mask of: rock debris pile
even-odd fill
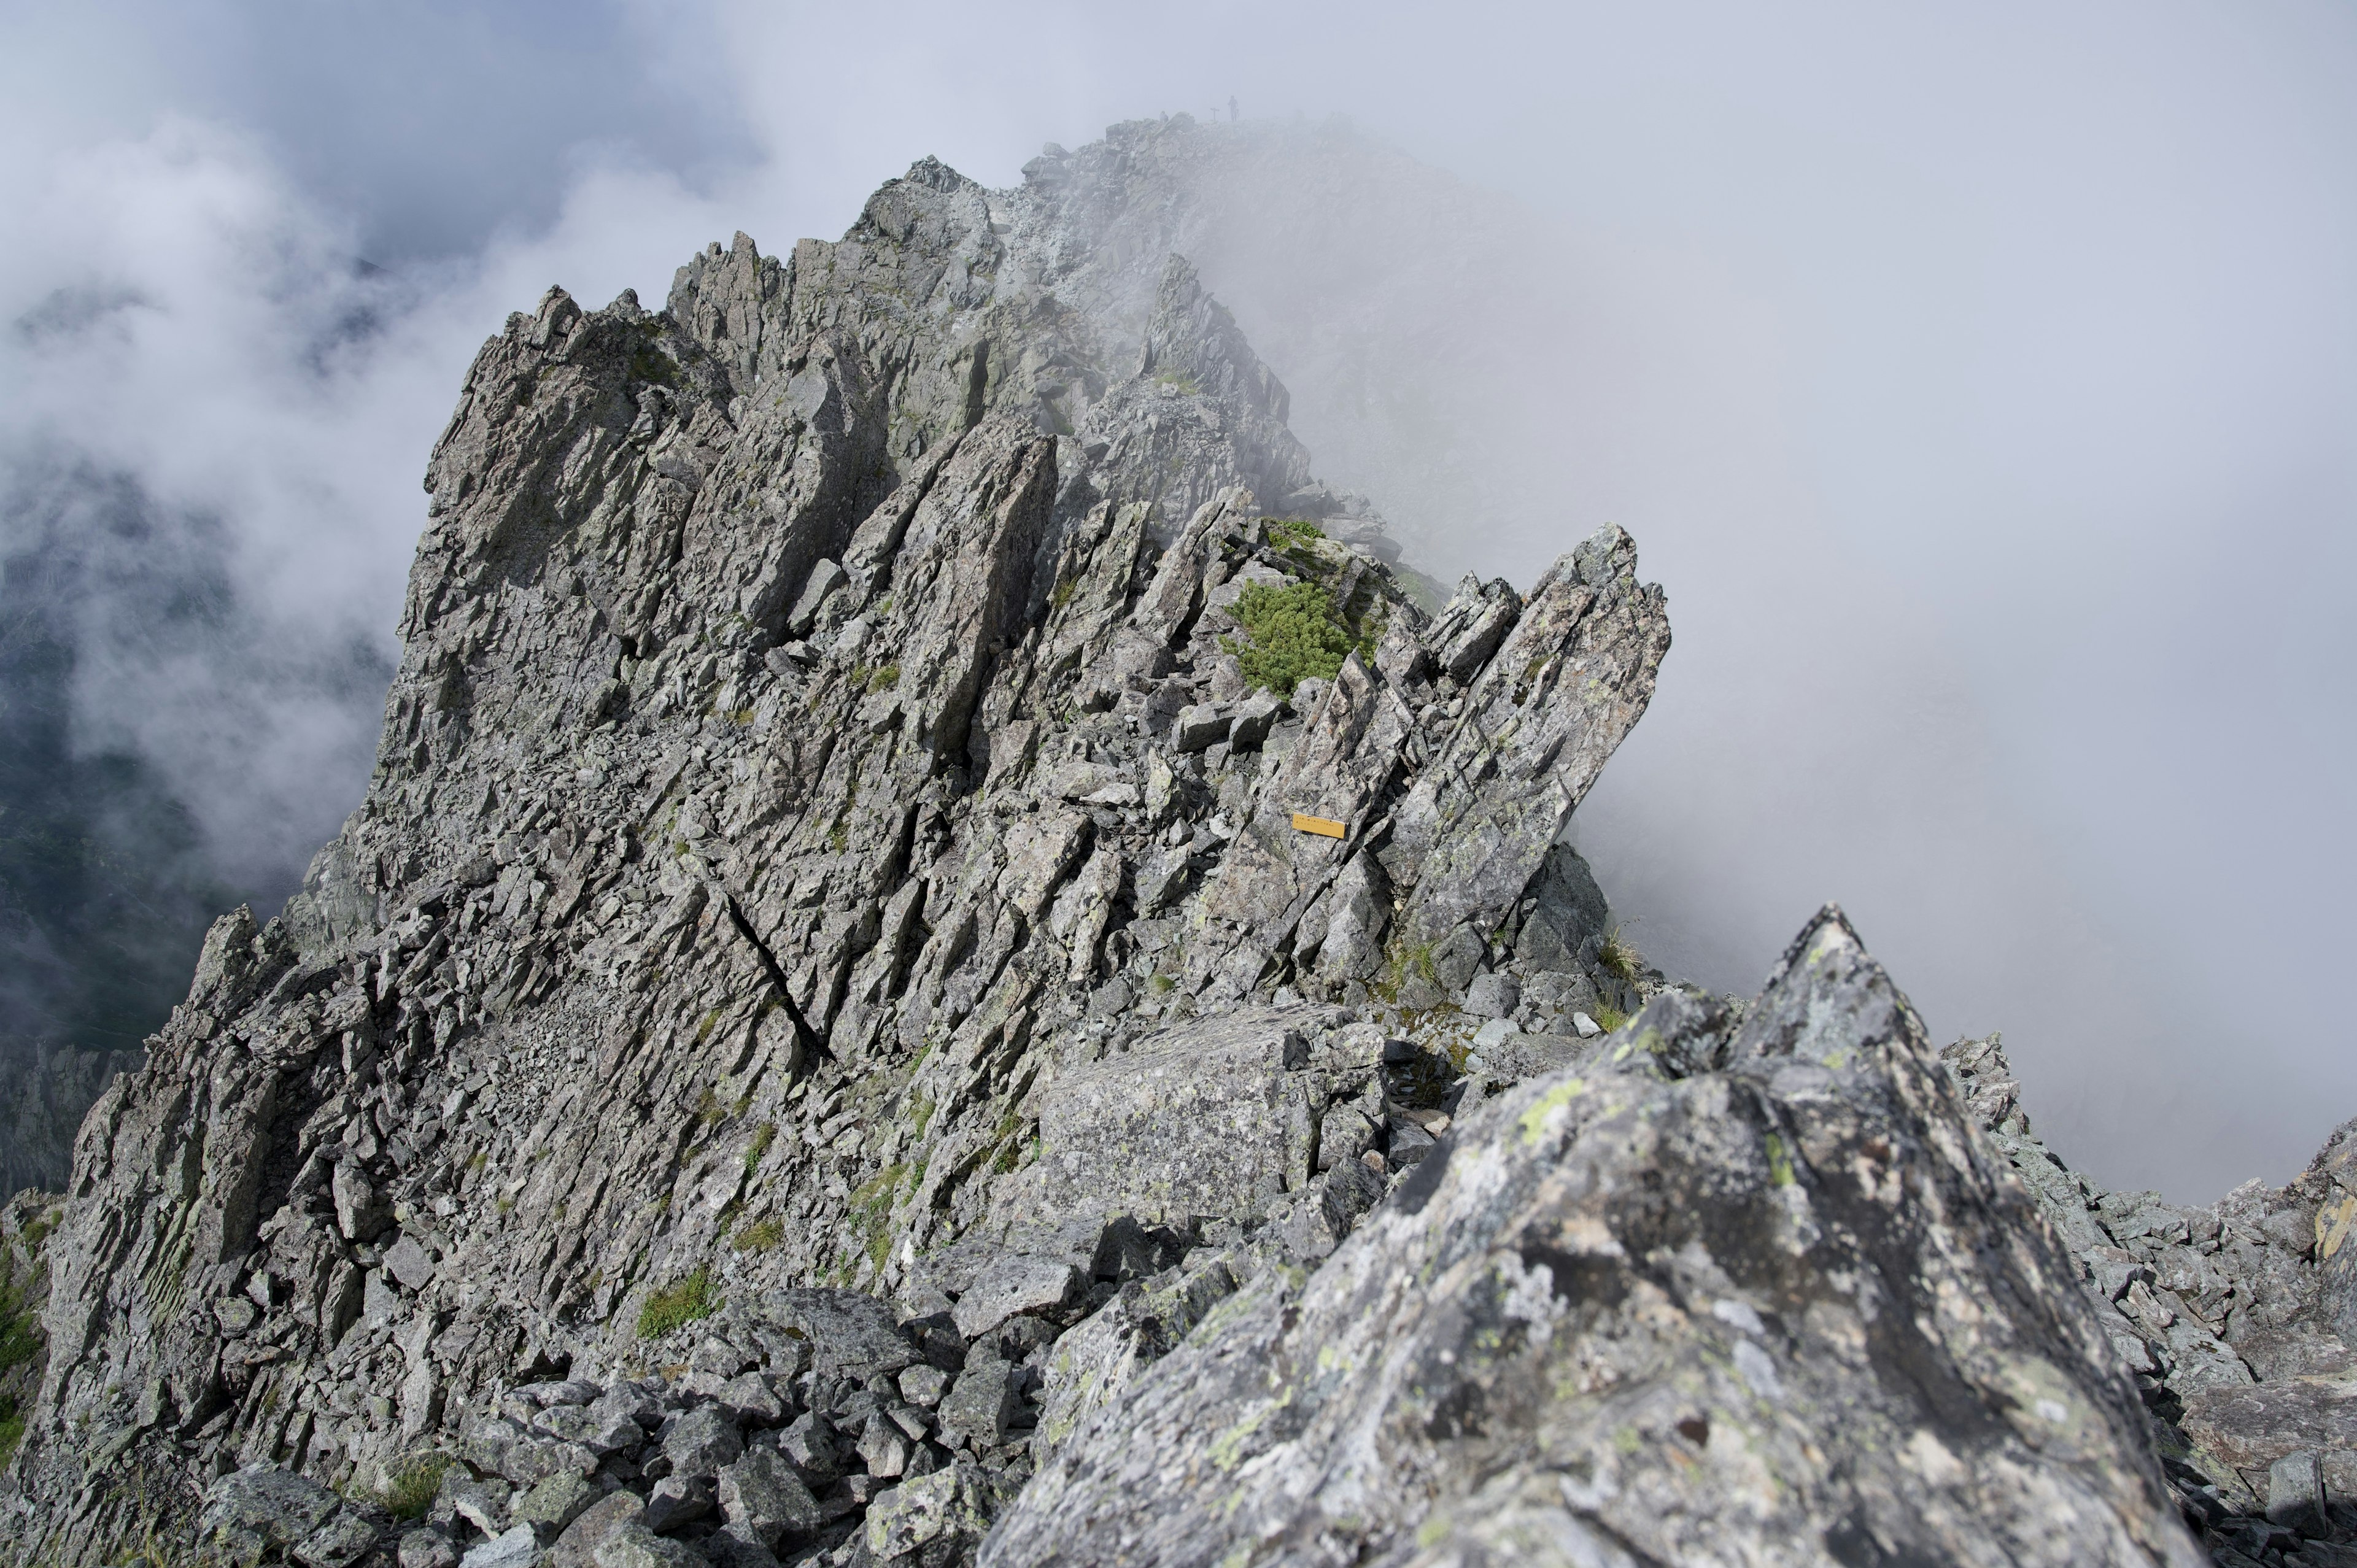
[[[1624,944],[1566,825],[1651,698],[1670,628],[1625,532],[1597,531],[1523,590],[1469,578],[1451,593],[1406,568],[1371,504],[1313,478],[1277,381],[1180,255],[1186,205],[1167,197],[1204,128],[1167,121],[1034,162],[1018,189],[987,191],[929,159],[877,192],[845,239],[766,257],[743,235],[682,267],[663,310],[548,295],[483,346],[427,469],[428,507],[371,789],[277,920],[228,915],[210,933],[186,1004],[85,1118],[45,1251],[47,1357],[0,1505],[0,1538],[26,1560],[86,1565],[192,1541],[200,1560],[329,1568],[1092,1563],[2198,1562],[2200,1550],[2309,1563],[2349,1536],[2341,1448],[2305,1436],[2338,1415],[2341,1167],[2324,1160],[2294,1197],[2238,1193],[2209,1222],[2092,1192],[2030,1140],[1994,1041],[1934,1055],[1910,1009],[1836,911],[1818,916],[1752,1003],[1671,987]]]

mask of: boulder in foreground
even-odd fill
[[[1665,993],[1581,1064],[1526,1083],[1462,1118],[1421,1165],[1304,1286],[1264,1275],[1067,1442],[1001,1521],[982,1552],[985,1564],[1839,1563],[2195,1563],[2202,1558],[2168,1500],[2136,1396],[2052,1233],[1968,1114],[1908,1004],[1835,909],[1805,929],[1744,1017],[1684,993]]]

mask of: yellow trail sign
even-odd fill
[[[1340,822],[1296,812],[1292,814],[1292,825],[1296,831],[1340,839],[1346,835],[1346,824]]]

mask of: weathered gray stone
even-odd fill
[[[1319,1123],[1317,1164],[1319,1170],[1328,1169],[1339,1161],[1354,1161],[1375,1143],[1376,1129],[1364,1113],[1354,1107],[1346,1105],[1329,1110]]]
[[[530,1487],[554,1477],[568,1473],[584,1476],[596,1472],[600,1455],[584,1444],[571,1442],[522,1440],[511,1445],[499,1459],[499,1473],[518,1487]]]
[[[466,1552],[460,1561],[460,1568],[533,1568],[542,1555],[533,1526],[528,1523],[521,1523],[475,1545]]]
[[[673,1475],[657,1479],[648,1492],[644,1511],[639,1516],[638,1523],[655,1533],[666,1533],[708,1517],[715,1509],[715,1486],[711,1477]]]
[[[413,1238],[404,1234],[384,1251],[383,1266],[403,1286],[411,1291],[422,1290],[432,1279],[435,1267],[431,1255]]]
[[[671,1463],[673,1476],[683,1477],[709,1477],[743,1453],[743,1440],[737,1425],[722,1409],[708,1406],[688,1412],[664,1434],[662,1449]]]
[[[2326,1509],[2326,1488],[2318,1455],[2311,1451],[2301,1451],[2275,1460],[2268,1468],[2266,1494],[2266,1516],[2271,1522],[2312,1537],[2324,1537],[2331,1528]]]
[[[305,1568],[349,1568],[371,1553],[385,1535],[384,1520],[349,1507],[339,1511],[293,1547],[288,1556]]]
[[[1226,737],[1232,746],[1240,751],[1257,748],[1265,743],[1275,721],[1285,710],[1285,703],[1270,693],[1262,691],[1251,694],[1238,705]]]
[[[899,1376],[898,1384],[904,1397],[920,1408],[931,1409],[938,1405],[949,1384],[948,1373],[929,1366],[909,1368]]]
[[[732,1528],[771,1549],[784,1538],[803,1536],[818,1528],[823,1519],[817,1503],[800,1477],[774,1451],[756,1448],[719,1473],[716,1492],[718,1506]]]
[[[839,1447],[834,1434],[826,1417],[816,1412],[804,1412],[789,1424],[779,1435],[779,1451],[806,1480],[819,1485],[832,1480],[839,1469]]]
[[[599,1490],[587,1477],[573,1472],[563,1472],[540,1482],[514,1498],[510,1518],[516,1522],[536,1526],[544,1536],[554,1536],[564,1530],[599,1498]]]
[[[1069,1069],[1042,1091],[1039,1111],[1041,1158],[1006,1187],[1002,1211],[1012,1217],[1050,1219],[1088,1213],[1125,1212],[1151,1225],[1199,1216],[1251,1217],[1308,1182],[1314,1153],[1315,1126],[1328,1087],[1322,1074],[1308,1067],[1303,1031],[1329,1022],[1318,1009],[1253,1009],[1150,1036],[1122,1053]]]
[[[1531,885],[1532,910],[1523,919],[1515,942],[1517,956],[1532,969],[1542,972],[1577,972],[1584,945],[1608,936],[1610,918],[1607,902],[1586,861],[1571,844],[1559,842],[1548,846],[1540,873]]]
[[[993,1447],[1004,1442],[1009,1426],[1021,1409],[1013,1369],[1006,1362],[991,1356],[978,1355],[971,1359],[940,1404],[939,1423],[945,1438],[963,1441],[981,1447]]]
[[[899,1328],[897,1314],[889,1303],[859,1293],[829,1289],[791,1289],[766,1297],[762,1307],[774,1320],[800,1334],[813,1348],[813,1369],[821,1374],[863,1381],[876,1375],[892,1375],[921,1359],[920,1351]]]
[[[558,1405],[544,1410],[533,1421],[533,1429],[561,1442],[577,1444],[600,1457],[637,1447],[644,1439],[645,1433],[630,1416],[601,1402],[589,1406]]]
[[[642,1522],[633,1520],[618,1528],[596,1547],[590,1558],[595,1568],[707,1568],[708,1559],[689,1545],[657,1535]]]
[[[1176,750],[1184,753],[1199,752],[1214,744],[1227,740],[1234,717],[1222,704],[1208,703],[1189,705],[1179,712],[1172,730],[1172,743]]]
[[[807,637],[817,618],[821,608],[829,596],[847,582],[847,575],[836,562],[822,559],[813,566],[797,600],[787,618],[786,628],[791,637]]]
[[[562,1531],[550,1551],[550,1568],[593,1568],[597,1548],[626,1526],[640,1520],[644,1506],[642,1499],[629,1490],[616,1490],[586,1509]]]
[[[1403,800],[1388,863],[1396,880],[1412,886],[1401,924],[1410,942],[1438,944],[1460,928],[1485,933],[1502,925],[1537,874],[1574,809],[1648,703],[1670,633],[1660,590],[1637,584],[1634,543],[1623,531],[1609,526],[1558,560],[1534,588],[1523,612],[1468,693],[1466,710],[1443,751]],[[1449,789],[1443,782],[1480,774],[1492,780],[1480,790]]]
[[[1512,1015],[1521,1003],[1521,990],[1518,982],[1512,975],[1501,973],[1488,973],[1477,977],[1468,990],[1465,1012],[1493,1020],[1505,1020]]]
[[[1118,1397],[1145,1369],[1170,1350],[1215,1305],[1236,1289],[1236,1280],[1225,1259],[1198,1260],[1152,1278],[1126,1284],[1109,1305],[1058,1339],[1046,1364],[1039,1420],[1034,1440],[1035,1457],[1043,1458],[1072,1435],[1086,1418]]]
[[[881,1481],[901,1476],[907,1469],[911,1451],[909,1434],[882,1410],[870,1412],[861,1429],[856,1448],[868,1476]]]
[[[409,1530],[402,1535],[395,1552],[398,1568],[457,1568],[461,1554],[447,1536],[438,1530],[426,1528]],[[564,1568],[583,1568],[583,1565],[566,1564]]]
[[[2198,1563],[2148,1454],[2142,1411],[2075,1285],[2075,1273],[1952,1090],[1910,1008],[1836,914],[1811,922],[1732,1036],[1683,1039],[1662,1060],[1724,1059],[1725,1068],[1683,1079],[1626,1072],[1537,1079],[1480,1107],[1302,1288],[1268,1275],[1060,1446],[992,1534],[987,1563],[1210,1562],[1279,1540],[1320,1541],[1336,1556],[1497,1561],[1551,1541],[1555,1561],[1736,1559],[1769,1551],[1877,1559]]]
[[[700,1552],[717,1568],[778,1568],[779,1559],[772,1551],[741,1532],[737,1525],[728,1525],[704,1537],[697,1542]]]
[[[958,1302],[952,1316],[960,1335],[969,1340],[981,1338],[1012,1316],[1054,1311],[1073,1300],[1082,1285],[1079,1273],[1069,1262],[1004,1252],[985,1264],[974,1275]]]
[[[216,1540],[231,1531],[247,1531],[269,1544],[289,1549],[311,1535],[335,1516],[342,1503],[336,1494],[307,1478],[274,1466],[253,1466],[220,1478],[208,1492],[199,1529],[200,1540]]]
[[[349,1240],[371,1241],[391,1221],[391,1206],[383,1201],[357,1162],[347,1160],[337,1163],[330,1180],[338,1227]]]
[[[506,1478],[494,1475],[479,1479],[468,1477],[463,1469],[455,1466],[445,1474],[438,1494],[439,1503],[447,1508],[449,1516],[463,1520],[485,1535],[496,1535],[507,1527],[513,1489]]]
[[[989,1496],[982,1472],[963,1457],[925,1477],[910,1478],[876,1498],[866,1515],[864,1543],[872,1561],[885,1564],[955,1560],[952,1555],[979,1542],[990,1526]]]
[[[2199,1458],[2214,1476],[2266,1477],[2280,1460],[2303,1452],[2320,1455],[2325,1483],[2331,1495],[2357,1498],[2357,1384],[2339,1379],[2297,1378],[2262,1384],[2224,1384],[2193,1391],[2185,1396],[2180,1425]]]

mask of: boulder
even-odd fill
[[[716,1492],[719,1509],[732,1529],[770,1549],[788,1537],[799,1537],[815,1530],[823,1520],[818,1504],[802,1480],[777,1452],[757,1448],[719,1472]]]
[[[1082,1283],[1076,1268],[1061,1261],[1003,1252],[976,1272],[957,1304],[952,1316],[960,1335],[970,1341],[981,1338],[1012,1316],[1052,1312],[1076,1297]]]
[[[882,1564],[952,1563],[980,1541],[990,1527],[992,1496],[978,1467],[963,1457],[930,1475],[907,1480],[879,1495],[866,1509],[863,1543],[871,1561]]]
[[[1632,1054],[1646,1069],[1541,1077],[1476,1108],[1305,1284],[1265,1274],[1064,1443],[997,1525],[985,1564],[1216,1563],[1310,1541],[1337,1561],[1727,1561],[2200,1563],[2151,1457],[2142,1411],[2051,1233],[1964,1109],[1909,1007],[1836,910],[1804,929],[1741,1024],[1688,997],[1648,1015],[1665,1048]]]
[[[1149,1225],[1207,1217],[1247,1218],[1263,1213],[1285,1193],[1304,1187],[1311,1172],[1317,1120],[1323,1109],[1328,1080],[1308,1064],[1305,1034],[1326,1026],[1328,1016],[1318,1009],[1248,1009],[1148,1036],[1127,1050],[1070,1069],[1041,1090],[1039,1103],[1040,1159],[1002,1190],[1000,1213],[1009,1220],[1049,1224],[1076,1215],[1125,1212]]]
[[[520,1523],[471,1547],[460,1559],[460,1568],[534,1568],[542,1554],[534,1527],[529,1523]]]
[[[549,1553],[550,1568],[594,1568],[597,1549],[628,1524],[637,1522],[644,1509],[643,1499],[629,1490],[616,1490],[585,1509],[558,1536]]]
[[[1021,1409],[1013,1368],[996,1357],[978,1355],[971,1359],[940,1404],[938,1414],[941,1430],[946,1439],[963,1441],[979,1447],[993,1447],[1005,1441],[1009,1426]]]
[[[872,1376],[894,1374],[923,1359],[920,1348],[900,1329],[899,1313],[889,1302],[857,1292],[827,1288],[799,1288],[777,1292],[763,1300],[763,1310],[771,1320],[793,1331],[813,1347],[813,1369],[822,1375],[864,1381]]]
[[[671,1463],[671,1475],[685,1478],[712,1477],[743,1453],[742,1434],[735,1422],[721,1408],[708,1406],[686,1412],[671,1428],[663,1438],[663,1453]]]
[[[563,1531],[600,1498],[599,1489],[586,1477],[570,1471],[548,1477],[514,1499],[510,1517],[516,1522],[538,1527],[544,1535],[552,1537]]]

